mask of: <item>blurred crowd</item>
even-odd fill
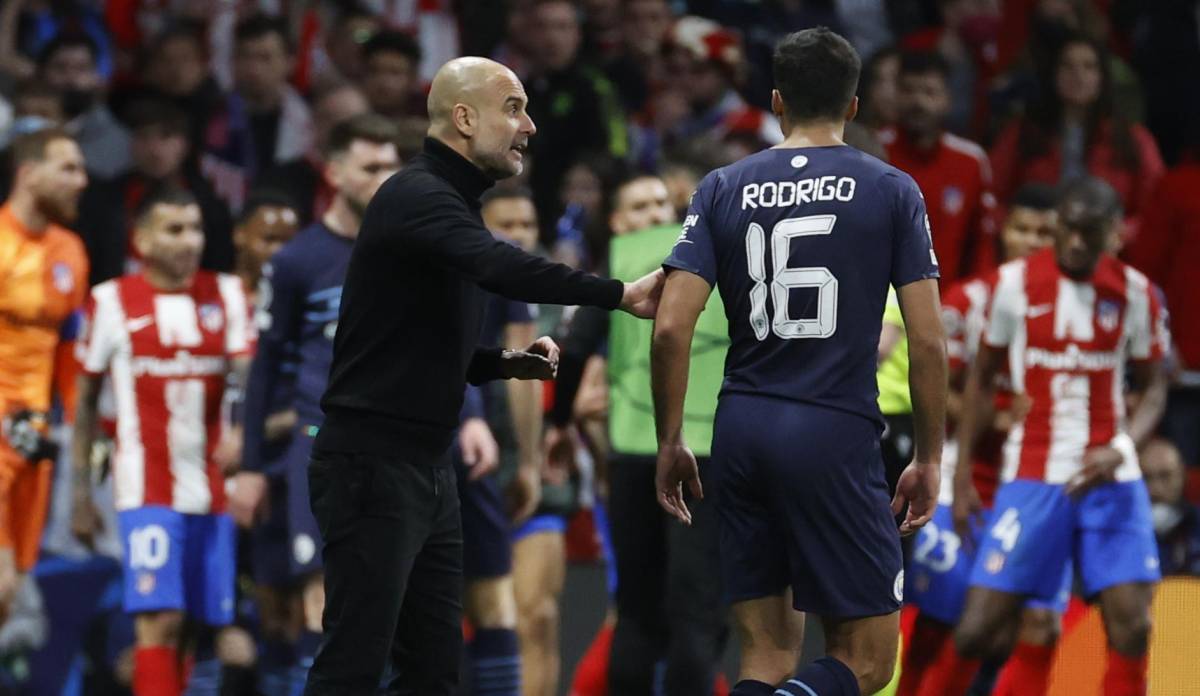
[[[524,175],[504,184],[483,212],[490,229],[524,247],[589,270],[606,271],[611,239],[631,231],[682,221],[694,186],[708,172],[783,139],[770,105],[772,48],[788,32],[823,24],[848,37],[864,59],[857,114],[846,141],[912,174],[924,193],[944,287],[992,268],[1005,257],[1000,231],[1015,194],[1029,183],[1056,185],[1087,173],[1108,181],[1124,200],[1125,222],[1113,249],[1159,287],[1172,318],[1171,391],[1160,435],[1142,456],[1165,573],[1200,574],[1200,293],[1190,273],[1200,256],[1200,3],[1195,0],[509,0],[5,0],[0,10],[0,201],[18,187],[49,220],[74,232],[83,243],[89,286],[138,271],[144,251],[133,239],[144,198],[165,185],[190,192],[202,215],[204,269],[237,275],[252,298],[265,262],[299,229],[323,218],[342,195],[352,212],[366,185],[329,175],[329,159],[349,147],[332,136],[340,125],[369,113],[383,118],[389,128],[347,138],[393,141],[400,165],[420,151],[427,126],[425,93],[436,68],[455,55],[487,55],[511,67],[525,84],[535,125]],[[123,554],[114,522],[87,547],[71,533],[70,462],[54,472],[35,583],[21,584],[0,634],[0,676],[43,693],[118,693],[129,684],[132,628],[118,619],[120,567],[103,559]],[[544,460],[572,459],[567,470],[544,467],[541,497],[573,522],[567,534],[572,556],[595,556],[590,533],[571,535],[606,495],[604,418],[610,402],[602,350],[589,361],[573,401],[547,431]],[[260,632],[252,572],[242,575],[238,623],[246,630],[219,643],[225,663],[253,665]],[[81,169],[72,165],[70,153],[30,144],[31,135],[58,128],[78,145]],[[562,340],[572,314],[545,308],[523,320]],[[15,331],[0,330],[0,373],[21,370],[22,344],[2,345]],[[61,399],[48,428],[64,438],[73,414]],[[18,182],[17,170],[31,162],[42,169]],[[536,595],[530,612],[557,611]],[[0,276],[0,301],[16,298]],[[11,322],[12,305],[3,304],[0,323]],[[513,506],[522,518],[534,512],[519,500]],[[112,507],[100,485],[96,505]]]

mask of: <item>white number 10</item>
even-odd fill
[[[788,268],[791,238],[831,234],[836,222],[836,215],[814,215],[780,220],[771,230],[771,249],[774,277],[771,282],[771,293],[775,310],[771,330],[781,339],[815,338],[823,339],[834,335],[837,325],[838,282],[827,267],[810,267]],[[764,230],[758,223],[751,223],[746,238],[746,245],[749,275],[755,282],[750,294],[751,304],[750,321],[758,340],[764,340],[768,334],[768,321],[766,309],[767,289]],[[788,309],[789,292],[792,288],[818,288],[818,309],[816,318],[790,319]]]

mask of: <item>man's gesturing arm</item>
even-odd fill
[[[687,483],[692,495],[702,498],[702,489],[695,457],[682,440],[684,404],[687,389],[690,349],[699,316],[707,301],[712,288],[702,277],[686,271],[676,270],[668,277],[654,327],[651,354],[651,376],[658,445],[656,482],[656,499],[666,511],[687,524],[691,524],[691,516],[683,497],[683,483]]]
[[[909,506],[908,513],[900,528],[901,534],[911,534],[929,521],[936,506],[940,479],[940,465],[945,429],[945,414],[947,383],[947,368],[944,331],[941,318],[937,281],[931,278],[906,284],[897,289],[908,340],[910,393],[912,398],[916,455],[913,462],[901,475],[893,504],[893,513],[900,514],[906,501]]]

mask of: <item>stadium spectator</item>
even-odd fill
[[[11,161],[11,141],[21,135],[30,133],[48,126],[59,126],[63,123],[64,117],[59,93],[47,85],[35,79],[27,79],[17,84],[12,94],[13,121],[7,134],[0,134],[0,175],[0,199],[7,197],[11,184],[11,178],[14,173]]]
[[[531,12],[531,70],[527,82],[530,115],[537,129],[537,136],[530,141],[531,160],[529,185],[533,192],[543,241],[549,244],[554,238],[554,223],[562,212],[558,194],[563,177],[573,161],[583,152],[605,152],[616,157],[624,156],[627,147],[625,120],[612,84],[596,70],[578,61],[581,38],[579,20],[574,4],[568,0],[536,0]]]
[[[976,144],[946,131],[946,123],[951,109],[950,67],[938,53],[925,52],[903,54],[898,79],[898,126],[881,131],[880,137],[886,149],[889,162],[914,177],[924,195],[935,252],[938,258],[943,283],[951,283],[995,265],[994,205],[990,167],[986,152]]]
[[[1140,453],[1140,461],[1149,494],[1162,572],[1164,576],[1173,575],[1200,576],[1200,508],[1185,499],[1185,468],[1178,451],[1168,440],[1154,439],[1145,445]]]
[[[292,43],[287,25],[281,20],[256,13],[239,22],[235,32],[233,69],[234,91],[211,117],[206,130],[204,148],[200,163],[202,172],[235,214],[240,211],[247,189],[260,173],[273,165],[303,157],[311,143],[311,116],[306,102],[287,82],[292,62]]]
[[[667,77],[662,70],[662,59],[664,43],[674,17],[670,4],[665,0],[625,0],[621,15],[621,51],[604,66],[606,74],[616,87],[624,108],[628,113],[637,113],[645,107],[649,93],[659,88]]]
[[[141,74],[144,90],[171,101],[188,116],[189,159],[188,166],[194,168],[204,142],[204,133],[211,115],[219,109],[224,97],[208,65],[204,26],[193,23],[180,23],[159,34],[145,51]]]
[[[300,57],[295,80],[303,92],[321,91],[348,81],[356,82],[362,79],[364,71],[363,47],[381,28],[381,18],[355,3],[342,3],[332,7],[328,4],[311,7],[302,19]]]
[[[865,64],[858,88],[860,109],[855,121],[869,128],[880,129],[895,125],[898,120],[898,91],[897,84],[900,67],[900,50],[894,47],[886,47],[874,54]]]
[[[1108,181],[1119,194],[1129,223],[1133,223],[1146,209],[1147,199],[1164,171],[1164,166],[1153,138],[1143,126],[1130,122],[1114,111],[1110,62],[1107,51],[1096,41],[1076,35],[1062,44],[1048,73],[1041,80],[1039,96],[1022,118],[1008,125],[992,146],[991,153],[996,193],[1002,206],[1017,186],[1025,182],[1065,183],[1088,173]]]
[[[256,300],[264,265],[299,230],[300,222],[293,197],[280,191],[264,188],[252,190],[233,233],[233,241],[236,252],[235,273],[243,282],[243,286],[252,305],[257,306]]]
[[[1196,145],[1180,164],[1167,173],[1153,192],[1136,235],[1125,250],[1126,258],[1163,290],[1171,317],[1171,331],[1175,346],[1176,372],[1162,427],[1162,433],[1178,447],[1186,465],[1200,466],[1200,405],[1200,297],[1194,276],[1190,271],[1200,260],[1200,170],[1200,136]]]
[[[98,70],[98,49],[93,39],[85,34],[63,33],[46,43],[38,56],[38,79],[60,92],[67,130],[73,134],[86,160],[89,172],[102,177],[112,177],[124,172],[130,164],[129,135],[103,101],[105,84]]]
[[[1172,2],[1137,3],[1141,15],[1134,34],[1136,38],[1133,59],[1144,88],[1147,125],[1156,138],[1166,161],[1173,164],[1179,161],[1195,138],[1194,131],[1200,121],[1200,90],[1179,88],[1191,83],[1200,72],[1200,21],[1195,0],[1180,0]]]
[[[424,96],[421,92],[417,70],[421,60],[421,48],[413,37],[405,33],[396,31],[380,31],[365,43],[362,50],[364,68],[362,74],[361,87],[372,110],[384,116],[395,119],[416,116],[424,116],[426,112]]]

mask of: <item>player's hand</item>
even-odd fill
[[[956,532],[963,544],[973,543],[973,527],[979,521],[983,511],[981,499],[972,481],[968,478],[961,486],[957,480],[954,490],[954,496],[951,509],[954,527]]]
[[[665,282],[665,272],[660,268],[631,283],[625,283],[623,298],[618,308],[640,318],[651,319],[655,317]]]
[[[1123,463],[1124,457],[1119,451],[1109,446],[1103,446],[1090,449],[1084,454],[1082,470],[1068,481],[1065,490],[1068,495],[1075,495],[1083,492],[1099,484],[1114,481],[1117,468]]]
[[[250,471],[242,471],[235,474],[233,478],[233,487],[228,497],[227,504],[229,514],[240,527],[251,528],[259,517],[266,514],[267,498],[267,483],[266,476],[262,473]]]
[[[509,511],[510,517],[514,525],[522,523],[533,515],[541,501],[541,471],[539,465],[523,465],[518,468],[517,474],[508,487]]]
[[[914,461],[902,472],[897,484],[895,497],[892,502],[892,513],[899,516],[907,503],[908,507],[906,516],[899,528],[901,536],[912,535],[930,520],[936,507],[940,483],[940,467],[935,463],[922,464]]]
[[[213,453],[213,460],[218,466],[225,477],[231,476],[239,469],[242,460],[243,444],[242,429],[238,427],[226,427]]]
[[[671,445],[660,445],[658,453],[655,485],[657,500],[662,508],[685,524],[691,525],[692,521],[691,513],[684,500],[683,485],[687,484],[691,494],[698,499],[703,499],[702,485],[699,476],[697,461],[692,451],[682,443]]]
[[[298,412],[292,408],[267,415],[264,425],[264,437],[267,442],[274,442],[282,440],[292,433],[298,422]]]
[[[487,423],[482,418],[469,418],[461,425],[459,433],[459,442],[464,464],[469,467],[468,480],[474,481],[479,479],[495,470],[499,463],[499,447]]]
[[[560,485],[566,482],[569,478],[576,465],[575,456],[575,440],[569,427],[550,426],[546,428],[543,440],[543,467],[542,478],[547,484]]]
[[[102,518],[90,495],[84,492],[78,492],[73,495],[70,523],[72,534],[83,544],[90,549],[94,548],[95,537],[103,526]]]
[[[503,351],[501,359],[501,368],[502,376],[508,379],[535,380],[550,380],[556,376],[559,359],[559,349],[557,345],[551,338],[543,336],[537,340],[524,351]]]

